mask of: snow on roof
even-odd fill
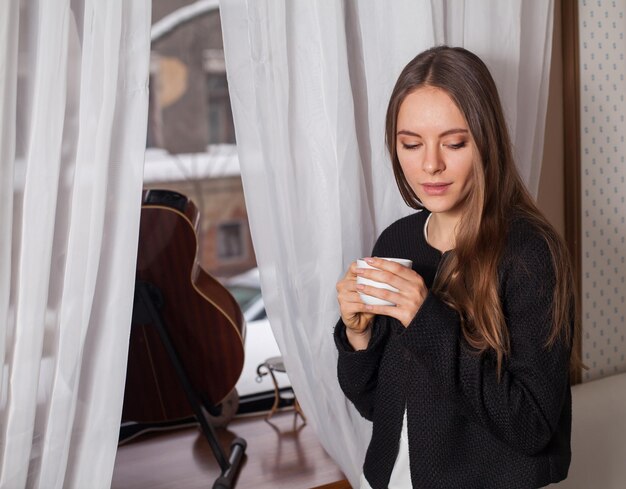
[[[206,153],[178,154],[173,155],[160,148],[146,148],[144,171],[144,183],[148,184],[173,181],[181,181],[234,176],[240,176],[240,169],[236,145],[221,144],[223,145],[209,145]]]

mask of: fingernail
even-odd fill
[[[365,261],[369,264],[371,264],[375,262],[375,259],[370,257],[366,258],[365,257]]]
[[[364,289],[364,285],[362,284],[357,284],[356,288],[359,290],[363,290]]]

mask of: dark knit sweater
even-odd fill
[[[547,244],[528,222],[518,219],[511,224],[503,257],[499,267],[500,297],[510,336],[511,354],[505,358],[499,383],[497,378],[495,354],[477,355],[463,338],[457,313],[430,292],[408,328],[389,316],[376,316],[372,329],[372,337],[366,350],[354,351],[347,340],[342,320],[335,327],[335,341],[339,351],[338,375],[341,388],[363,416],[373,422],[372,438],[365,457],[364,474],[373,489],[386,489],[396,459],[405,406],[407,410],[411,480],[414,488],[513,489],[533,489],[562,480],[567,476],[570,461],[571,399],[569,372],[570,347],[560,340],[550,350],[544,347],[551,328],[551,304],[555,281],[553,265]],[[375,245],[372,256],[407,258],[413,260],[413,269],[424,278],[427,288],[431,288],[442,254],[427,243],[422,230],[429,211],[422,211],[397,221],[383,232]]]

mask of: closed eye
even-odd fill
[[[421,144],[408,144],[402,143],[402,148],[406,150],[413,150],[418,148],[421,147]]]
[[[460,149],[466,146],[466,142],[465,141],[461,141],[461,142],[453,144],[450,144],[446,145],[447,147],[451,149],[456,150]]]

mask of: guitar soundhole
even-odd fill
[[[147,191],[144,200],[143,204],[162,205],[177,210],[184,214],[188,200],[186,196],[177,192],[169,190],[152,189]]]

